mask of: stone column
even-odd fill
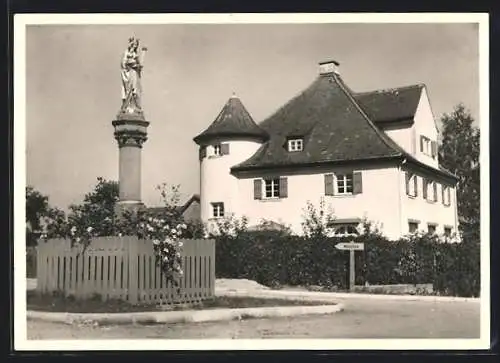
[[[125,209],[134,211],[143,206],[141,198],[141,157],[142,145],[147,139],[147,129],[149,122],[145,121],[143,117],[133,117],[137,115],[122,115],[116,120],[112,122],[115,130],[114,135],[119,147],[119,201],[117,204],[117,214]]]

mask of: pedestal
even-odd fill
[[[144,206],[141,200],[141,161],[142,145],[147,139],[147,129],[149,122],[145,121],[142,113],[120,113],[115,121],[112,122],[115,130],[114,135],[119,147],[119,201],[115,210],[117,214],[121,215],[124,210],[129,210],[134,212]]]

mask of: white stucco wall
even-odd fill
[[[438,141],[438,130],[435,122],[427,92],[425,88],[423,88],[419,104],[416,111],[414,119],[414,124],[412,132],[416,138],[416,153],[415,157],[420,161],[426,164],[438,168],[438,158],[434,159],[430,156],[423,154],[420,150],[420,135],[424,135],[433,141]]]
[[[415,152],[415,148],[412,139],[414,136],[414,126],[407,126],[400,128],[388,128],[384,129],[384,132],[401,147],[407,152],[413,155]]]
[[[423,88],[421,93],[420,100],[415,113],[413,125],[409,126],[405,125],[401,127],[392,126],[384,128],[384,132],[390,137],[407,152],[415,157],[420,161],[426,164],[434,167],[438,167],[438,159],[434,159],[430,156],[425,154],[420,151],[420,136],[423,135],[433,141],[438,141],[438,134],[427,92],[425,88]]]
[[[257,151],[261,144],[253,141],[219,139],[212,142],[207,148],[207,156],[202,159],[200,167],[200,212],[202,221],[209,222],[212,218],[212,208],[211,203],[216,202],[224,202],[225,215],[239,212],[239,206],[237,202],[238,196],[238,186],[239,182],[237,178],[230,174],[230,168],[235,165],[247,159]],[[218,143],[229,143],[229,155],[214,156],[212,144]]]
[[[401,234],[400,201],[400,181],[397,167],[389,167],[379,168],[374,167],[362,170],[354,169],[362,172],[363,193],[350,196],[325,196],[324,174],[335,172],[339,169],[331,169],[311,174],[279,175],[288,177],[288,197],[274,200],[254,200],[254,177],[239,179],[239,204],[242,208],[238,212],[238,218],[244,215],[248,217],[250,225],[257,224],[263,219],[270,220],[290,226],[295,233],[302,234],[302,225],[304,213],[308,201],[319,207],[321,197],[325,198],[326,206],[332,206],[336,218],[340,219],[349,218],[366,218],[376,223],[380,223],[384,233],[390,238],[398,238]]]

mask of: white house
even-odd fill
[[[377,223],[388,238],[396,239],[405,234],[418,230],[449,234],[457,230],[456,176],[438,166],[437,147],[438,131],[429,101],[426,86],[422,84],[392,89],[360,93],[353,92],[343,81],[339,74],[337,61],[320,62],[318,76],[309,87],[259,124],[255,123],[238,97],[231,97],[213,123],[193,140],[199,145],[200,170],[200,197],[201,219],[209,224],[231,214],[238,218],[246,215],[250,225],[258,225],[263,219],[290,226],[295,233],[301,234],[304,211],[308,202],[318,206],[322,198],[328,208],[332,209],[336,218],[334,228],[337,233],[357,233],[363,218]]]

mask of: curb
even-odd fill
[[[27,311],[27,320],[40,320],[53,322],[70,324],[77,323],[96,323],[99,325],[146,324],[179,323],[224,321],[237,319],[279,317],[287,317],[305,315],[314,315],[331,314],[343,311],[344,307],[342,303],[334,305],[303,306],[281,307],[247,308],[227,309],[193,310],[184,311],[164,312],[113,313],[66,313],[31,311]]]
[[[351,293],[318,292],[304,291],[269,290],[255,290],[233,289],[215,289],[215,296],[231,296],[265,298],[275,298],[306,301],[331,302],[341,299],[349,300],[350,299],[363,299],[382,300],[405,301],[440,302],[468,302],[479,303],[481,298],[448,297],[450,296],[430,296],[408,295],[395,295],[373,294]]]

